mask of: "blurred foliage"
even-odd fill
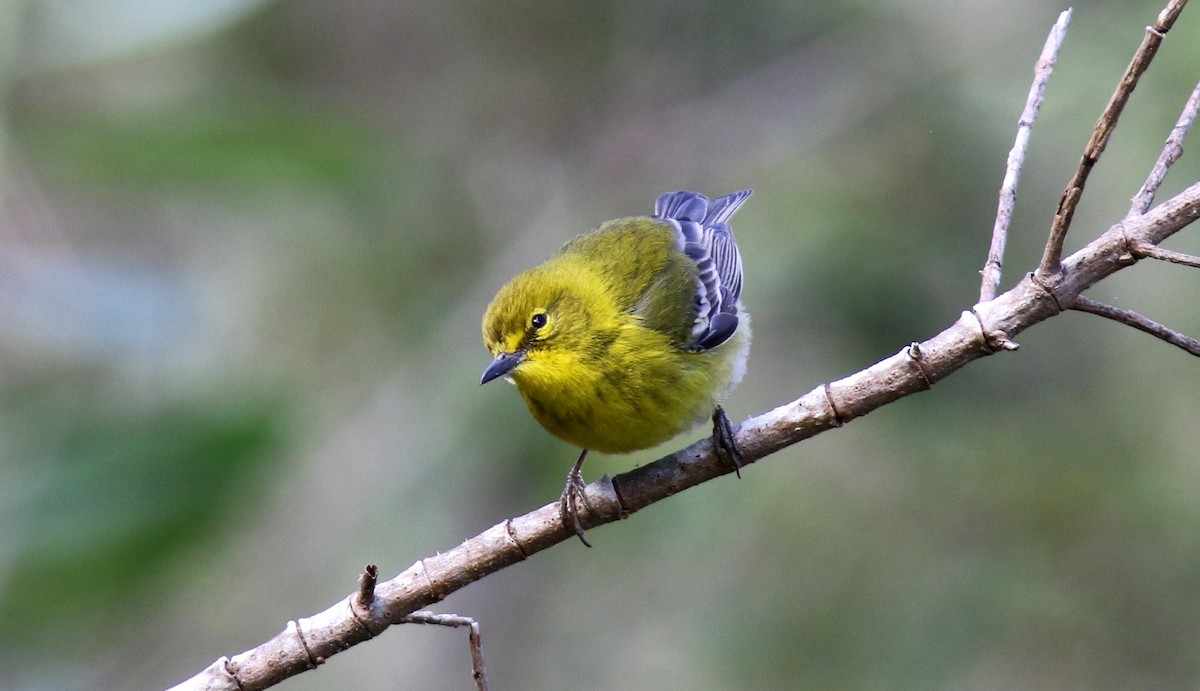
[[[234,401],[165,403],[146,410],[125,410],[113,405],[91,409],[95,401],[34,399],[21,410],[6,410],[6,418],[19,420],[25,438],[5,455],[22,462],[4,468],[9,485],[0,508],[11,546],[0,607],[0,634],[23,647],[62,647],[69,642],[88,650],[94,642],[77,625],[105,626],[105,619],[121,619],[137,595],[165,596],[164,564],[210,539],[223,528],[233,508],[259,494],[250,488],[263,484],[266,450],[278,444],[277,407],[260,404],[228,409]],[[254,520],[255,511],[237,511],[243,520]]]
[[[0,689],[155,688],[174,683],[344,596],[365,562],[387,575],[510,516],[555,499],[575,451],[538,428],[510,388],[477,387],[485,356],[478,319],[495,288],[578,232],[609,218],[648,211],[658,192],[683,186],[715,194],[752,186],[757,193],[737,218],[755,336],[749,375],[727,407],[736,418],[768,409],[941,330],[975,301],[1004,164],[1039,49],[1061,6],[1046,0],[956,2],[379,2],[332,4],[308,0],[135,3],[11,1],[0,6]],[[1020,336],[1021,350],[976,363],[935,388],[751,467],[742,481],[711,483],[595,533],[593,551],[565,545],[456,593],[444,607],[479,619],[495,688],[1191,688],[1199,684],[1200,492],[1200,372],[1191,358],[1145,336],[1089,316],[1065,314]],[[1024,167],[1003,286],[1037,262],[1053,208],[1111,88],[1161,5],[1098,0],[1078,4]],[[1198,76],[1200,22],[1189,10],[1167,38],[1090,183],[1067,245],[1076,248],[1123,214]],[[471,688],[465,635],[401,627],[285,684],[294,688]],[[1196,272],[1141,263],[1088,292],[1094,298],[1135,309],[1197,335]],[[616,473],[666,450],[591,459],[588,473]],[[1169,194],[1200,177],[1191,144],[1163,188]],[[1190,228],[1167,245],[1200,254],[1200,236]]]

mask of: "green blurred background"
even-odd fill
[[[480,315],[497,286],[577,233],[612,217],[648,212],[658,192],[687,186],[713,195],[752,186],[757,193],[736,219],[756,337],[747,379],[727,406],[735,420],[764,411],[938,332],[975,301],[1004,164],[1040,47],[1061,6],[1048,0],[796,2],[423,2],[0,0],[0,689],[149,689],[173,684],[345,596],[368,561],[388,576],[499,521],[554,500],[576,451],[538,428],[510,386],[481,387]],[[438,608],[479,619],[494,689],[789,689],[1197,688],[1200,669],[1200,364],[1180,350],[1096,317],[1068,313],[1019,336],[1021,350],[978,362],[927,392],[683,495],[592,534],[595,550],[570,542],[463,590]],[[1032,140],[1010,239],[1005,288],[1037,261],[1053,208],[1105,101],[1160,3],[1081,0]],[[1185,12],[1138,91],[1086,194],[1068,245],[1076,248],[1123,214],[1200,72],[1200,7]],[[401,626],[285,684],[285,689],[471,688],[466,632]],[[1142,262],[1088,293],[1200,335],[1199,272]],[[670,448],[589,460],[588,476],[623,471]],[[1163,190],[1169,194],[1200,177],[1196,136]],[[1200,254],[1200,228],[1190,228],[1167,246]]]

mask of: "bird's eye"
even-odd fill
[[[548,319],[547,314],[540,312],[533,314],[530,320],[531,327],[535,330],[541,329],[546,326]]]

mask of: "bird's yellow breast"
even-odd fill
[[[609,453],[629,452],[655,446],[676,436],[710,415],[721,397],[740,377],[749,340],[748,329],[741,332],[720,347],[710,351],[692,352],[679,349],[663,334],[639,325],[635,319],[624,319],[607,347],[600,351],[552,350],[531,356],[511,374],[533,417],[551,433],[577,446]]]

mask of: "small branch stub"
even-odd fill
[[[367,564],[359,580],[359,589],[357,595],[357,604],[359,608],[369,611],[375,599],[375,589],[378,577],[378,567],[374,564]]]

